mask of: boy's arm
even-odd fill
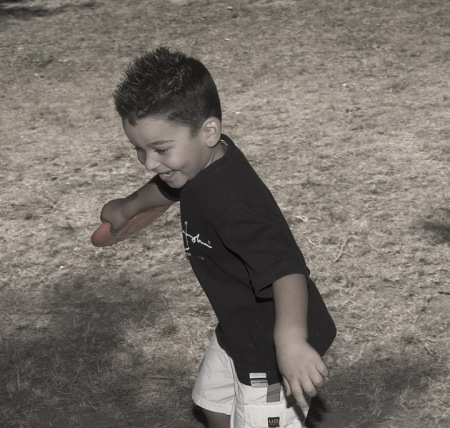
[[[160,191],[155,183],[150,181],[132,194],[124,198],[112,200],[103,206],[101,213],[101,219],[104,223],[106,221],[112,224],[112,230],[117,231],[126,225],[129,219],[141,212],[153,208],[171,205],[174,201],[167,199]]]
[[[293,274],[281,278],[274,282],[273,287],[276,319],[274,333],[274,338],[279,369],[283,377],[287,395],[293,394],[300,407],[304,410],[308,410],[309,406],[305,393],[309,396],[315,396],[317,392],[316,387],[322,386],[325,378],[328,374],[328,370],[320,355],[307,343],[307,326],[308,290],[305,276],[300,274]]]

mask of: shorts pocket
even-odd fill
[[[244,411],[245,425],[241,426],[237,425],[236,428],[298,428],[303,427],[302,422],[305,418],[300,408],[296,406],[288,406],[285,400],[277,403],[265,403],[264,405],[246,404],[244,406]]]

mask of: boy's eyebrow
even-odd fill
[[[174,141],[169,139],[167,140],[161,139],[163,140],[158,140],[150,142],[146,144],[147,147],[151,147],[161,145],[167,143],[173,142]]]
[[[146,147],[153,147],[161,145],[167,143],[173,142],[174,141],[169,139],[167,140],[158,140],[150,142],[145,144]],[[136,145],[130,138],[129,141],[132,145],[136,146]]]

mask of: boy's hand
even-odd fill
[[[159,190],[156,184],[150,181],[133,193],[125,198],[116,199],[111,201],[104,205],[101,212],[101,221],[111,223],[111,232],[116,233],[127,224],[127,222],[141,212],[154,208],[161,207],[167,207],[175,202],[166,198]]]
[[[317,387],[324,385],[325,377],[329,376],[327,367],[318,353],[304,340],[289,340],[277,346],[277,360],[280,371],[283,377],[283,382],[286,389],[286,395],[294,395],[296,401],[301,408],[306,412],[309,408],[309,401],[307,396],[312,397],[317,395]]]
[[[110,200],[102,209],[100,217],[102,222],[109,222],[111,225],[111,230],[114,234],[116,232],[125,226],[129,219],[124,215],[123,210],[125,198]]]

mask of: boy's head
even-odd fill
[[[215,117],[221,120],[221,106],[216,86],[209,72],[201,62],[180,52],[172,52],[165,48],[159,48],[134,59],[114,92],[114,98],[116,109],[123,120],[127,120],[131,125],[135,125],[138,120],[148,117],[160,118],[172,123],[189,127],[192,135],[196,135],[207,118]]]

